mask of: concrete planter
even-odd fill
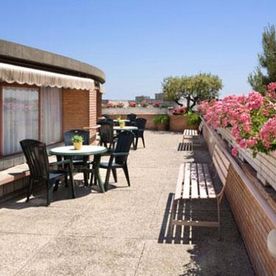
[[[196,125],[192,126],[188,125],[187,120],[184,115],[169,115],[170,119],[170,130],[173,131],[179,132],[183,132],[184,129],[188,128],[192,129],[196,129],[199,127]]]

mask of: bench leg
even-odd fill
[[[220,210],[220,200],[217,200],[217,205],[218,219],[218,224],[219,224],[218,228],[219,240],[221,240],[221,226],[220,219],[221,221]]]

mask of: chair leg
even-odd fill
[[[54,187],[53,191],[57,191],[58,190],[59,180],[57,180],[54,185]]]
[[[93,168],[90,175],[90,186],[94,185],[93,184],[94,174]],[[95,182],[94,181],[94,183],[95,183]]]
[[[84,184],[86,186],[88,186],[88,175],[86,171],[83,172]]]
[[[145,148],[145,145],[144,136],[142,136],[143,147]]]
[[[127,164],[126,163],[123,167],[123,168],[125,175],[125,176],[127,180],[128,186],[130,186],[130,182],[128,170]]]
[[[105,187],[106,192],[108,189],[109,180],[110,176],[111,168],[108,168],[107,171],[104,185]]]
[[[33,181],[33,180],[31,177],[29,180],[29,184],[27,190],[27,197],[26,202],[28,202],[32,191]]]
[[[117,175],[116,168],[112,168],[112,172],[115,183],[117,183]]]
[[[52,185],[49,185],[51,184],[47,181],[45,181],[46,185],[47,193],[47,199],[46,206],[49,206],[51,201],[51,193]]]
[[[135,151],[137,149],[138,145],[138,137],[136,137],[135,147]]]
[[[72,196],[72,198],[75,198],[75,195],[74,182],[72,170],[72,166],[70,163],[69,168],[69,180],[71,188]]]
[[[68,175],[66,174],[65,178],[64,176],[65,187],[68,187]]]

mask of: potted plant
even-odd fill
[[[76,150],[80,150],[82,146],[83,142],[83,137],[79,135],[74,135],[72,138],[72,142],[74,146],[75,151]]]
[[[153,119],[153,123],[154,123],[158,131],[159,130],[167,130],[169,125],[169,116],[166,114],[161,114],[159,115],[155,115]]]

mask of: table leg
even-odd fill
[[[95,176],[96,183],[99,187],[102,193],[103,192],[104,194],[105,190],[104,185],[102,181],[100,176],[99,167],[101,156],[101,155],[97,154],[99,155],[94,155],[94,161],[93,168]]]

